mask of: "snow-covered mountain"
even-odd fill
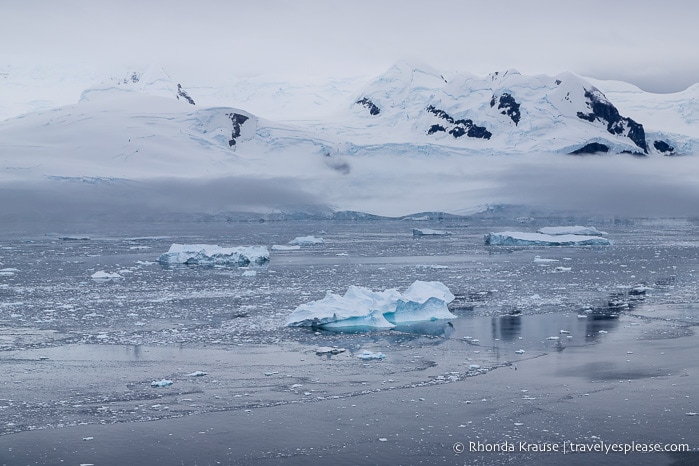
[[[301,201],[385,214],[397,211],[392,204],[384,209],[376,208],[380,196],[391,202],[402,197],[404,214],[419,210],[457,210],[474,205],[474,190],[490,190],[478,199],[489,203],[495,186],[484,174],[539,153],[536,163],[554,164],[557,159],[580,159],[569,155],[595,152],[628,153],[663,162],[667,155],[695,154],[698,146],[699,85],[677,94],[653,95],[625,83],[591,81],[569,73],[552,76],[525,76],[511,70],[482,77],[465,74],[445,76],[429,67],[399,64],[361,87],[291,88],[280,101],[285,115],[308,96],[313,96],[315,118],[306,117],[279,122],[235,104],[230,91],[181,83],[159,67],[110,75],[91,88],[84,90],[76,103],[54,107],[28,100],[22,108],[39,109],[0,121],[0,184],[44,179],[56,183],[110,184],[152,179],[205,180],[231,178],[272,182],[284,178],[289,193],[299,189],[310,196]],[[278,88],[277,84],[259,84],[265,92]],[[269,94],[263,95],[264,108],[271,110]],[[245,103],[254,103],[254,85]],[[293,89],[300,89],[301,101],[293,97]],[[499,183],[510,183],[502,172]],[[473,169],[480,164],[482,175]]]

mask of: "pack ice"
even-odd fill
[[[455,318],[446,305],[453,300],[454,296],[442,282],[415,281],[403,294],[396,289],[389,289],[382,291],[373,291],[367,288],[351,285],[343,296],[328,291],[323,299],[302,304],[295,309],[287,320],[287,326],[314,326],[331,329],[344,328],[357,328],[369,330],[392,329],[397,324],[402,323]]]
[[[172,244],[168,252],[161,255],[158,260],[163,265],[177,264],[198,265],[222,265],[247,266],[251,264],[262,265],[269,261],[269,250],[264,246],[248,246],[229,248],[221,247],[217,245],[197,244],[176,244]]]
[[[573,246],[596,245],[613,245],[612,241],[599,236],[591,236],[567,234],[548,235],[550,234],[524,232],[504,231],[506,232],[490,233],[486,234],[484,238],[486,245],[513,246]]]

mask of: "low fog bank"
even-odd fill
[[[428,211],[469,214],[497,204],[526,205],[540,210],[626,217],[699,217],[699,157],[638,157],[629,155],[569,156],[560,154],[427,156],[420,154],[334,157],[324,165],[311,167],[291,161],[289,165],[276,167],[275,178],[229,177],[202,180],[184,179],[119,180],[79,178],[0,183],[0,221],[74,221],[99,219],[122,220],[169,220],[184,216],[204,218],[210,215],[229,212],[301,212],[312,213],[348,210],[393,217]]]
[[[7,221],[77,221],[107,219],[116,221],[157,220],[161,221],[189,215],[203,216],[231,211],[252,212],[292,211],[302,209],[324,209],[323,202],[305,191],[296,180],[280,178],[268,179],[254,179],[229,177],[206,180],[162,179],[133,181],[127,180],[78,179],[4,183],[0,187],[0,219]]]

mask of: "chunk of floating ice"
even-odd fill
[[[386,438],[379,438],[378,441],[382,442],[386,442],[389,440]]]
[[[571,267],[567,267],[559,266],[554,269],[555,272],[569,272],[573,269]]]
[[[509,246],[528,246],[532,245],[539,246],[573,246],[596,245],[612,245],[613,241],[597,236],[567,235],[550,235],[539,233],[504,231],[506,232],[490,233],[486,234],[484,238],[486,245]]]
[[[119,279],[123,278],[120,274],[116,273],[110,273],[103,271],[97,271],[90,276],[94,280],[106,280]]]
[[[257,274],[257,272],[253,270],[247,270],[242,273],[242,277],[255,277]]]
[[[559,262],[559,260],[557,259],[542,258],[539,256],[535,256],[534,261],[536,263],[548,263]]]
[[[318,347],[315,351],[317,355],[322,355],[327,354],[336,355],[346,351],[346,349],[344,348],[328,347]]]
[[[94,437],[90,436],[89,437],[85,437],[81,440],[85,441],[89,441],[94,439]]]
[[[579,314],[578,313],[577,318],[582,319],[589,317],[586,315]]]
[[[699,413],[695,412],[686,412],[688,413],[684,413],[688,416],[695,416],[699,415]]]
[[[598,334],[599,333],[602,334],[606,334],[609,332],[605,330],[599,330]]]
[[[452,234],[451,232],[445,230],[423,229],[413,229],[412,232],[414,237],[425,236],[448,236]]]
[[[173,384],[173,381],[171,380],[163,379],[159,381],[155,381],[151,382],[151,386],[154,387],[165,387],[169,386]]]
[[[287,320],[287,326],[317,326],[323,328],[343,328],[350,327],[364,329],[389,329],[394,327],[396,323],[403,323],[455,318],[446,305],[453,300],[454,296],[445,285],[440,282],[415,281],[403,294],[394,289],[377,292],[365,288],[351,285],[343,297],[328,291],[323,299],[300,305],[292,313]]]
[[[202,371],[196,371],[194,372],[186,375],[189,377],[201,377],[207,375],[207,373]]]
[[[469,370],[478,370],[482,367],[481,366],[476,364],[472,364],[470,365],[469,366]]]
[[[525,350],[521,349],[517,350],[514,352],[517,354],[524,354],[525,352]]]
[[[384,359],[386,356],[382,353],[379,352],[375,353],[368,351],[365,350],[360,354],[356,357],[363,360]]]
[[[599,230],[594,227],[576,226],[561,226],[557,227],[545,227],[536,231],[539,233],[550,235],[576,235],[599,236],[606,236],[607,233]]]
[[[571,332],[567,330],[560,330],[559,333],[562,334],[570,334]]]
[[[176,244],[172,244],[168,252],[161,255],[158,260],[162,264],[167,265],[171,264],[204,265],[212,266],[215,265],[221,265],[246,266],[252,264],[262,265],[269,261],[269,250],[264,246],[247,246],[231,248],[224,248],[217,245],[197,244]]]
[[[271,249],[274,251],[281,251],[300,250],[302,246],[296,245],[272,245]]]
[[[557,336],[551,336],[546,339],[548,340],[553,340],[551,341],[558,340],[559,340],[559,337]]]
[[[320,237],[310,236],[304,236],[300,237],[297,237],[287,243],[290,245],[307,246],[317,245],[320,244],[324,244],[324,240]]]

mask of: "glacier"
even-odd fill
[[[402,294],[396,289],[389,289],[382,291],[373,291],[367,288],[351,285],[343,296],[328,291],[323,299],[299,305],[287,319],[286,325],[291,327],[300,326],[309,326],[327,329],[346,329],[383,330],[395,328],[396,324],[454,318],[457,317],[448,310],[447,304],[454,300],[454,294],[441,282],[427,282],[417,280]]]
[[[549,235],[576,235],[599,236],[605,236],[608,234],[592,226],[577,226],[569,226],[547,227],[541,228],[536,232]]]
[[[158,260],[161,264],[166,265],[182,264],[189,265],[204,265],[209,266],[220,265],[247,266],[252,264],[257,265],[262,265],[268,262],[270,258],[268,249],[264,246],[248,246],[229,248],[221,247],[217,245],[199,244],[180,244],[174,243],[167,252],[161,255]]]
[[[512,231],[504,231],[506,232],[489,233],[485,235],[484,240],[486,245],[506,246],[576,246],[599,245],[611,245],[614,243],[610,240],[599,236],[590,236],[566,234],[556,235],[549,235],[541,233],[520,232]]]

